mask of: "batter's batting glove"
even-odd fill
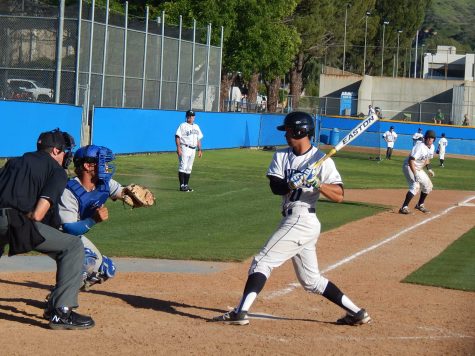
[[[290,178],[288,185],[290,189],[294,190],[300,188],[304,185],[305,181],[305,177],[303,173],[294,173]]]
[[[304,170],[303,174],[305,178],[306,183],[311,186],[312,186],[317,189],[318,189],[320,185],[320,181],[317,176],[316,170],[311,168],[308,168]]]
[[[416,182],[420,182],[420,178],[418,174],[416,173],[418,172],[414,173],[414,181]]]
[[[431,169],[430,170],[429,168],[428,173],[430,177],[434,177],[435,176],[435,172]]]

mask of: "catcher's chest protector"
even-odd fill
[[[81,184],[75,179],[72,179],[68,181],[66,188],[70,190],[74,195],[77,199],[79,204],[79,212],[81,220],[92,217],[96,209],[102,206],[107,200],[109,196],[110,192],[109,186],[103,184],[96,187],[96,189],[88,193]]]

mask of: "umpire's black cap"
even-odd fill
[[[43,132],[39,135],[37,142],[37,150],[40,150],[51,147],[55,147],[63,151],[71,149],[75,146],[74,138],[66,132],[60,131],[58,127],[57,129],[51,131]]]

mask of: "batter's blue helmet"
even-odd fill
[[[313,119],[311,115],[304,112],[297,112],[292,112],[286,115],[283,125],[277,126],[277,129],[281,131],[291,130],[292,137],[297,139],[305,137],[305,136],[312,137],[314,133],[315,127]]]

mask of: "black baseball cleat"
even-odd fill
[[[365,310],[366,309],[361,309],[359,312],[353,315],[353,314],[348,313],[343,317],[337,320],[337,324],[344,325],[350,325],[352,326],[365,324],[370,322],[371,321],[371,317],[369,315]]]
[[[187,185],[185,185],[185,187],[186,191],[191,192],[193,192],[193,189]]]
[[[56,308],[51,314],[49,325],[50,328],[56,330],[71,330],[88,329],[94,327],[95,323],[91,317],[78,314],[74,312],[68,308]]]
[[[421,205],[416,205],[415,208],[416,209],[424,213],[430,213],[430,211],[426,208],[425,208],[424,204],[419,204]]]
[[[179,190],[183,192],[187,192],[188,191],[185,185],[181,185]]]
[[[233,325],[248,325],[249,321],[247,316],[247,312],[236,312],[236,310],[233,310],[218,316],[212,318],[210,321],[215,322],[222,322],[226,324]]]

